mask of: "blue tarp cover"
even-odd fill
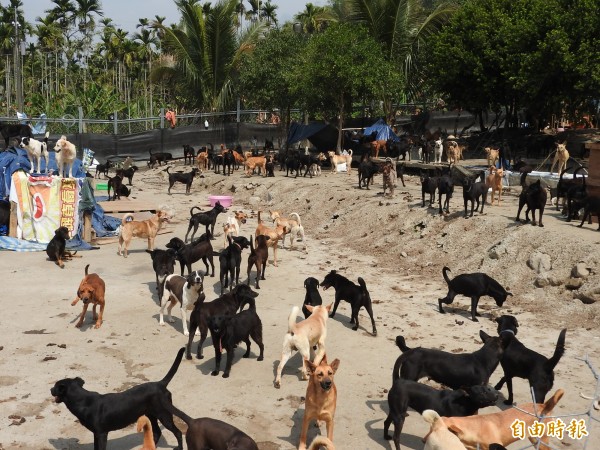
[[[395,142],[401,141],[398,137],[393,131],[391,127],[387,125],[383,119],[379,119],[378,121],[369,127],[364,129],[364,135],[366,136],[370,135],[374,132],[378,133],[376,134],[376,140],[387,140],[391,139]]]
[[[336,145],[338,136],[338,130],[330,124],[315,122],[306,125],[294,122],[290,125],[290,130],[288,135],[287,144],[290,145],[303,140],[307,139],[316,147],[321,151],[325,151],[334,149]]]

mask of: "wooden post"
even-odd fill
[[[586,184],[586,188],[588,195],[600,197],[600,141],[595,143],[591,143],[586,145],[590,150],[588,165],[588,176]],[[596,223],[596,218],[593,214],[592,221]]]
[[[92,213],[89,211],[85,211],[83,215],[83,240],[89,243],[93,242],[92,241]]]

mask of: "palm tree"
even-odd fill
[[[260,0],[247,0],[250,5],[250,9],[246,10],[246,19],[252,21],[250,22],[255,23],[260,17]]]
[[[273,5],[270,0],[267,0],[261,7],[261,17],[265,19],[269,25],[272,23],[277,27],[277,15],[276,10],[278,9],[278,5]]]
[[[333,18],[329,10],[325,7],[317,6],[311,3],[307,3],[304,10],[294,16],[295,20],[299,21],[302,25],[303,30],[307,33],[313,33],[322,29],[323,24]]]
[[[241,30],[243,23],[243,19],[245,12],[246,14],[246,9],[244,4],[244,0],[239,0],[239,1],[236,6],[236,25],[239,30]],[[238,17],[239,14],[239,19]]]
[[[150,23],[148,18],[139,18],[138,20],[138,24],[136,25],[136,29],[141,27],[143,29],[149,26]]]

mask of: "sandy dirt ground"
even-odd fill
[[[183,185],[177,185],[168,197],[165,172],[155,168],[135,175],[133,197],[173,209],[173,233],[159,235],[155,244],[161,249],[174,236],[184,237],[191,206],[207,207],[209,194],[233,194],[234,208],[250,212],[272,209],[300,213],[306,231],[308,250],[279,250],[280,267],[268,266],[256,305],[263,324],[265,360],[257,363],[257,347],[253,344],[250,359],[241,359],[242,349],[237,351],[230,379],[211,376],[215,356],[210,337],[205,344],[205,360],[184,360],[169,386],[174,404],[192,417],[212,417],[227,421],[252,436],[263,450],[297,448],[307,383],[301,380],[299,354],[290,360],[284,370],[281,389],[275,389],[273,383],[291,308],[304,300],[303,280],[310,275],[321,280],[333,268],[354,281],[363,276],[373,299],[378,335],[374,338],[366,312],[361,310],[359,331],[351,330],[349,303],[342,303],[335,318],[328,321],[327,356],[342,360],[335,378],[338,394],[334,441],[338,449],[392,449],[392,444],[383,439],[383,422],[387,414],[387,390],[391,387],[393,365],[399,353],[393,338],[404,334],[409,346],[433,347],[455,352],[470,352],[480,348],[479,330],[496,335],[495,318],[504,313],[518,317],[520,341],[544,355],[551,357],[561,328],[567,328],[566,352],[557,367],[554,387],[567,391],[555,412],[562,415],[588,412],[591,403],[579,394],[593,395],[596,384],[593,373],[581,359],[585,354],[600,372],[600,302],[585,304],[577,298],[600,301],[600,236],[595,225],[580,229],[564,221],[554,209],[547,210],[544,229],[515,223],[519,186],[504,194],[501,206],[486,206],[485,213],[466,220],[462,216],[462,187],[456,188],[449,215],[439,216],[436,208],[422,208],[419,178],[408,175],[392,199],[382,197],[380,175],[371,190],[357,190],[357,174],[324,174],[314,178],[286,178],[277,170],[275,178],[246,177],[238,170],[230,178],[210,173],[194,182],[191,195],[185,195]],[[93,449],[93,437],[62,404],[55,404],[49,390],[59,378],[80,376],[87,389],[103,393],[122,391],[139,383],[162,379],[179,349],[186,343],[178,310],[174,310],[175,323],[158,326],[159,308],[150,256],[145,251],[146,241],[135,239],[128,260],[117,255],[117,243],[103,245],[60,269],[39,253],[0,252],[0,271],[3,275],[3,307],[0,316],[0,449]],[[437,300],[447,292],[440,269],[448,264],[453,274],[480,271],[490,274],[515,294],[499,309],[491,298],[483,298],[479,307],[483,316],[478,324],[471,321],[466,297],[458,297],[445,315],[437,313]],[[87,264],[107,282],[105,321],[98,331],[92,327],[90,314],[81,330],[74,326],[82,307],[70,307]],[[401,439],[402,449],[423,449],[422,438],[429,428],[414,410],[407,418]],[[143,439],[132,426],[109,434],[109,449],[139,449]],[[526,380],[514,379],[516,403],[531,401]],[[591,422],[588,449],[600,448],[600,424]],[[205,279],[207,301],[217,297],[218,277]],[[571,270],[580,261],[591,271],[585,278],[571,278]],[[176,443],[173,435],[165,429],[158,448],[172,448]],[[218,216],[215,250],[221,249],[224,215]],[[584,443],[567,438],[555,448],[581,449]],[[256,216],[241,228],[245,236],[254,235]],[[325,303],[333,302],[333,289],[321,292]],[[490,379],[494,385],[503,373],[499,366]],[[504,407],[501,396],[497,406],[480,411],[492,412]],[[247,253],[241,266],[245,282]],[[320,431],[311,426],[309,440]],[[542,266],[541,275],[528,265]],[[523,448],[525,443],[516,444],[511,449]]]

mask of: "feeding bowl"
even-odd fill
[[[217,201],[220,202],[220,203],[223,207],[228,208],[232,205],[233,200],[233,196],[223,195],[213,195],[209,196],[209,202],[211,207],[214,207]]]

